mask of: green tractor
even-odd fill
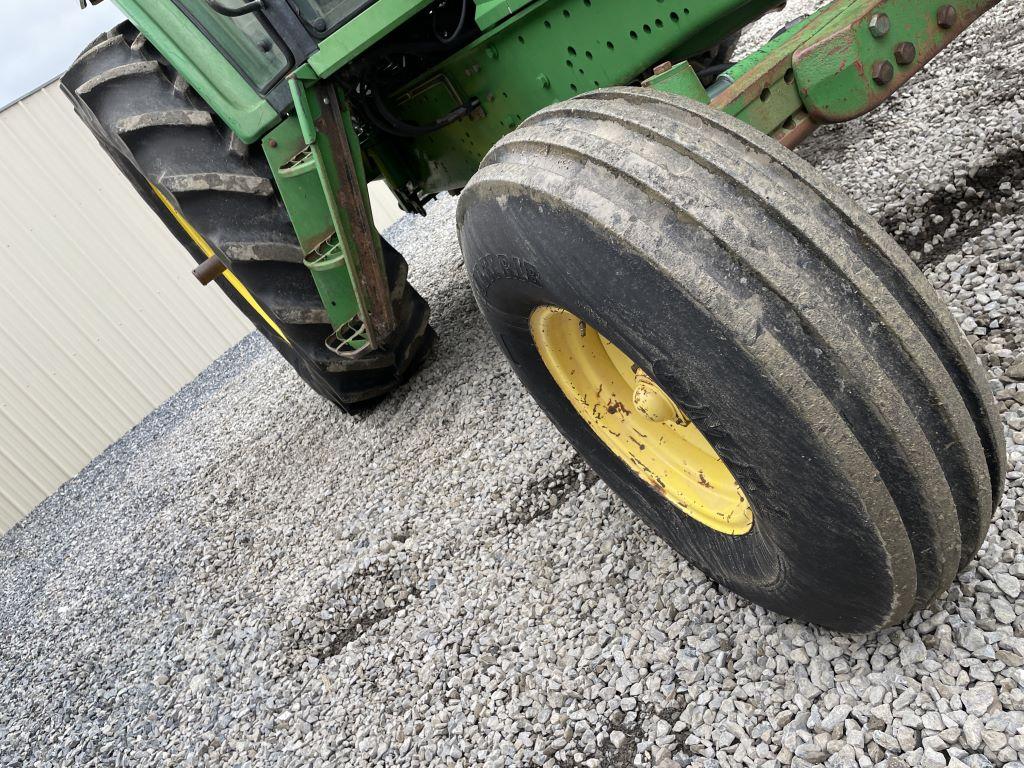
[[[130,20],[93,42],[63,78],[63,87],[104,148],[197,261],[197,278],[218,284],[316,392],[351,413],[372,406],[414,374],[434,341],[427,302],[407,282],[407,262],[375,231],[366,184],[382,178],[405,211],[419,213],[439,193],[460,194],[457,222],[468,275],[481,310],[514,370],[558,428],[604,480],[669,544],[719,583],[774,611],[838,630],[860,632],[892,625],[934,601],[978,551],[1002,491],[1006,447],[985,377],[962,333],[912,262],[870,217],[790,150],[818,126],[852,119],[876,107],[992,5],[996,0],[833,0],[740,61],[732,61],[739,30],[780,5],[773,0],[113,0]]]

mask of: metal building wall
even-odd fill
[[[49,85],[0,113],[0,534],[10,527],[253,328],[217,288],[202,288],[189,273],[193,262],[108,159],[76,116],[57,84]],[[401,215],[386,189],[374,189],[375,217],[382,228]]]

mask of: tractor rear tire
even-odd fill
[[[436,336],[429,326],[429,305],[407,282],[408,264],[392,246],[381,241],[399,327],[382,348],[352,361],[333,354],[325,345],[331,326],[262,152],[241,143],[201,99],[131,24],[126,22],[94,41],[63,77],[62,86],[76,110],[114,162],[199,264],[215,253],[231,270],[215,282],[315,391],[347,412],[359,412],[377,404],[415,372],[430,350]]]
[[[779,613],[842,631],[869,632],[901,621],[942,593],[982,544],[1006,471],[1002,435],[985,377],[964,336],[910,260],[870,217],[797,156],[739,121],[689,100],[645,89],[619,88],[594,92],[541,111],[496,145],[459,199],[460,240],[478,303],[517,374],[557,426],[604,480],[668,543],[713,579]]]

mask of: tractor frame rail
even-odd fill
[[[687,63],[663,68],[644,85],[708,101],[711,106],[738,118],[792,148],[809,136],[819,125],[849,121],[876,108],[999,0],[959,0],[955,2],[902,2],[898,0],[837,0],[785,31],[721,75],[703,94],[693,87],[697,81]]]

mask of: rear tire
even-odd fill
[[[458,215],[461,244],[478,303],[516,372],[565,436],[613,489],[674,548],[729,588],[775,611],[835,629],[862,633],[897,623],[947,589],[958,571],[979,549],[1001,490],[1005,459],[1000,430],[982,372],[961,333],[917,270],[879,226],[799,158],[747,126],[695,102],[645,89],[621,88],[595,92],[541,111],[496,145],[462,195]],[[550,306],[580,317],[580,335],[592,326],[648,375],[696,426],[745,491],[753,512],[753,528],[739,536],[721,533],[670,501],[666,491],[634,469],[650,445],[627,457],[615,450],[586,411],[606,406],[556,382],[550,351],[536,334],[537,311]],[[626,419],[617,400],[599,416]]]
[[[408,264],[387,242],[381,241],[399,327],[382,348],[354,361],[342,358],[329,351],[324,344],[332,329],[285,210],[260,149],[242,145],[199,97],[130,23],[125,22],[93,43],[63,76],[62,86],[80,116],[117,165],[198,263],[207,260],[211,248],[258,304],[257,310],[225,276],[216,282],[316,392],[350,413],[374,406],[412,375],[428,354],[436,336],[429,326],[429,306],[407,282]],[[191,234],[181,221],[196,230]]]

